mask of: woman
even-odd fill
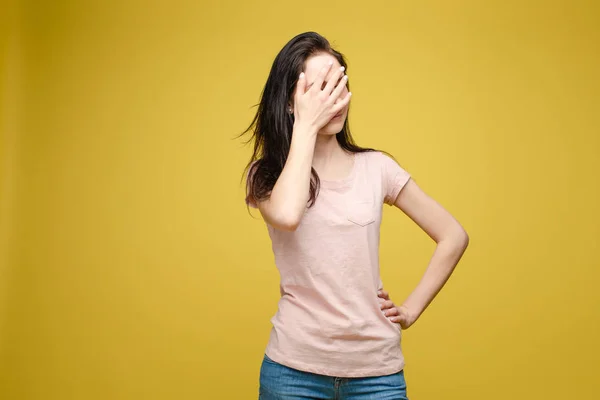
[[[407,399],[403,357],[400,346],[401,330],[409,328],[419,317],[448,279],[467,246],[468,238],[462,227],[449,213],[422,191],[399,164],[383,152],[357,146],[352,139],[347,120],[350,98],[346,65],[343,55],[333,49],[325,38],[313,31],[295,36],[279,53],[273,63],[255,118],[246,132],[252,131],[254,152],[248,167],[246,204],[259,209],[268,227],[276,264],[280,274],[280,299],[260,372],[260,399]],[[384,290],[379,274],[378,251],[382,207],[384,203],[399,208],[424,230],[438,244],[421,281],[401,306],[396,306]]]

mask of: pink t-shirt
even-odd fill
[[[292,232],[278,230],[267,224],[277,269],[280,274],[280,298],[277,311],[271,320],[272,324],[270,339],[265,352],[269,358],[283,365],[300,370],[325,375],[343,377],[360,377],[386,375],[398,372],[404,368],[404,358],[400,346],[401,330],[399,325],[390,321],[380,309],[381,300],[376,293],[382,286],[379,269],[379,239],[383,203],[392,204],[411,176],[392,159],[381,152],[355,153],[353,169],[347,178],[337,181],[321,180],[320,191],[314,205],[307,209],[297,229]]]

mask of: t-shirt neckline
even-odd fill
[[[320,183],[321,187],[326,188],[338,188],[343,187],[354,180],[356,173],[359,155],[361,153],[353,153],[353,162],[351,170],[349,174],[344,178],[339,179],[335,180],[327,180],[320,178]]]

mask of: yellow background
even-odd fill
[[[265,226],[246,212],[240,177],[251,150],[234,137],[249,124],[274,56],[292,36],[313,29],[328,37],[348,58],[352,92],[351,127],[359,144],[389,150],[426,190],[463,222],[472,244],[449,283],[418,323],[403,335],[410,399],[596,399],[599,393],[600,325],[600,211],[600,8],[596,1],[301,1],[27,1],[5,0],[0,9],[0,128],[0,399],[256,399],[258,374],[278,296],[278,279]],[[417,284],[433,250],[433,243],[398,210],[386,208],[382,229],[381,266],[385,286],[398,302]]]

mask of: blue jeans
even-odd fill
[[[311,400],[315,399],[322,400],[407,400],[405,379],[403,370],[394,374],[374,377],[354,378],[341,378],[322,375],[301,371],[279,364],[265,355],[260,370],[260,379],[259,400]]]

